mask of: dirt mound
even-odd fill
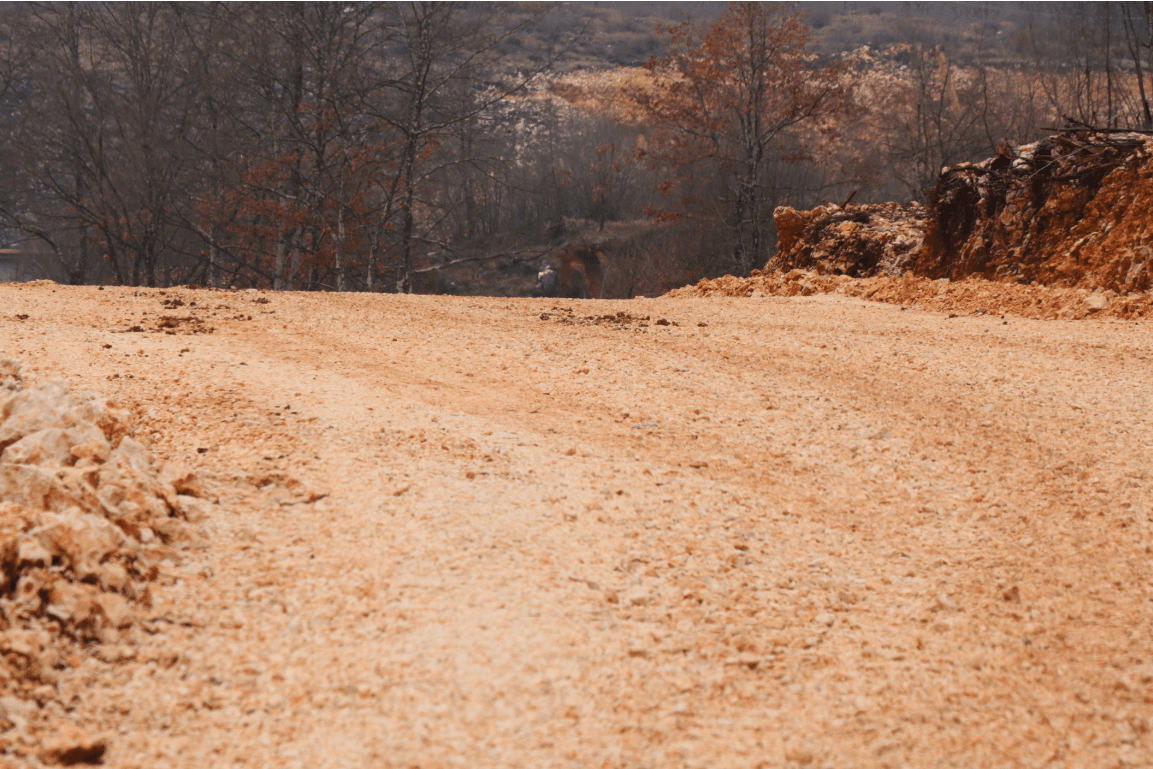
[[[928,201],[933,213],[926,230],[925,244],[913,269],[920,275],[955,278],[976,274],[992,279],[1112,290],[1116,292],[1144,291],[1153,286],[1153,236],[1148,212],[1153,209],[1153,137],[1080,131],[1060,134],[1019,148],[1004,147],[997,157],[975,164],[966,164],[944,169]]]
[[[622,311],[615,313],[595,315],[577,315],[572,308],[553,306],[549,310],[539,315],[540,320],[549,321],[562,325],[589,326],[600,326],[620,330],[634,330],[639,331],[653,327],[676,327],[681,325],[677,322],[660,317],[654,319],[651,315],[641,316]]]
[[[950,314],[993,314],[1045,319],[1080,319],[1093,318],[1138,319],[1153,317],[1153,293],[1119,295],[1115,292],[1004,283],[976,278],[954,281],[913,276],[911,272],[899,277],[881,276],[863,279],[796,269],[785,273],[755,271],[751,278],[724,277],[668,292],[670,297],[711,297],[805,296],[834,293]]]
[[[37,729],[36,722],[48,717],[31,703],[54,698],[55,669],[78,664],[77,652],[94,642],[117,642],[138,620],[138,608],[151,605],[148,583],[157,577],[159,561],[177,558],[172,545],[192,537],[186,521],[198,516],[200,483],[193,475],[174,466],[156,467],[147,450],[131,437],[133,430],[128,412],[92,393],[73,394],[63,379],[26,383],[19,362],[0,359],[0,688],[9,695],[0,700],[0,755],[38,753],[43,760],[71,763],[100,757],[104,744],[78,732],[62,743],[40,741],[37,735],[69,731],[59,723]]]
[[[920,277],[959,279],[976,276],[998,281],[1103,290],[1121,294],[1146,291],[1153,286],[1153,228],[1148,212],[1153,209],[1153,137],[1132,133],[1082,131],[1067,131],[1026,146],[1003,146],[996,158],[944,168],[926,206],[892,204],[819,208],[805,213],[782,207],[774,213],[780,235],[779,253],[766,267],[777,270],[800,268],[859,277],[899,275],[909,270]]]
[[[849,276],[821,274],[814,271],[795,269],[788,272],[754,270],[751,278],[740,278],[728,275],[713,280],[703,279],[695,285],[672,290],[665,296],[672,297],[753,297],[776,296],[808,296],[820,293],[830,293],[853,281]]]
[[[901,274],[922,246],[927,212],[925,208],[915,203],[907,207],[894,203],[847,206],[828,205],[805,212],[783,206],[773,212],[779,235],[778,253],[767,265],[768,270],[816,269],[822,272],[860,277],[878,274]]]

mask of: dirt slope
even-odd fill
[[[748,279],[729,275],[669,291],[668,296],[679,298],[727,297],[808,296],[831,293],[945,313],[949,318],[961,315],[1011,315],[1019,318],[1057,320],[1118,319],[1136,320],[1153,317],[1153,292],[1119,294],[1109,291],[1004,283],[977,278],[955,281],[917,277],[910,272],[902,276],[880,276],[861,279],[794,268],[788,272],[756,271]]]
[[[1153,137],[1140,134],[1081,130],[1061,132],[1034,143],[1015,147],[1003,144],[997,157],[943,168],[925,206],[915,204],[827,205],[805,212],[782,206],[773,213],[779,233],[779,249],[766,268],[782,272],[797,268],[854,277],[899,276],[909,271],[922,278],[956,280],[978,277],[1005,283],[1109,291],[1119,294],[1143,293],[1153,288],[1153,144]]]
[[[0,353],[23,361],[26,380],[63,376],[75,391],[99,390],[132,412],[137,439],[160,461],[184,461],[204,482],[203,541],[166,555],[151,586],[152,608],[111,643],[75,644],[53,662],[32,694],[1,698],[0,763],[34,766],[65,723],[106,745],[106,766],[416,767],[1138,766],[1153,763],[1153,637],[1149,627],[1153,425],[1153,341],[1147,321],[1060,322],[935,314],[836,294],[758,299],[690,298],[605,302],[77,288],[0,285]],[[0,633],[8,657],[20,627]]]

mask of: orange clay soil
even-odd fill
[[[134,415],[135,437],[161,461],[184,462],[203,483],[195,538],[165,551],[138,619],[106,638],[76,642],[54,655],[31,694],[4,694],[0,766],[64,760],[99,740],[107,767],[1007,767],[1149,766],[1153,761],[1153,583],[1149,566],[1153,532],[1153,326],[1147,320],[1034,320],[926,312],[834,293],[762,298],[669,298],[615,302],[80,288],[42,284],[0,287],[0,354],[21,360],[26,381],[62,376],[75,391],[100,391]],[[0,632],[6,655],[21,631]]]
[[[668,296],[682,298],[723,297],[811,296],[817,294],[832,293],[943,313],[950,317],[991,314],[1030,319],[1066,320],[1105,319],[1134,320],[1153,319],[1153,292],[1131,292],[1120,295],[1110,290],[1094,290],[992,281],[973,277],[958,281],[918,277],[909,272],[902,276],[880,276],[860,279],[799,269],[786,272],[754,270],[752,277],[744,278],[728,275],[670,291]]]

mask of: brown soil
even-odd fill
[[[974,277],[1010,283],[1109,291],[1124,295],[1153,289],[1153,137],[1138,134],[1070,131],[1019,147],[1004,145],[996,158],[944,168],[926,206],[893,204],[825,206],[805,212],[782,206],[773,213],[779,232],[779,251],[768,264],[769,270],[786,271],[797,268],[853,277],[893,276],[911,272],[923,278],[957,280]]]
[[[33,689],[12,669],[0,683],[0,764],[98,760],[115,767],[760,766],[1139,766],[1153,764],[1153,638],[1149,625],[1153,515],[1152,337],[1148,320],[1057,322],[999,315],[988,297],[983,315],[907,310],[837,292],[749,299],[679,297],[615,302],[0,286],[0,353],[23,362],[24,389],[62,376],[74,392],[100,391],[124,408],[154,467],[183,462],[202,482],[195,541],[172,540],[155,558],[149,601],[118,632],[31,647],[40,619],[16,616],[4,597],[4,650],[45,664]],[[1001,284],[839,280],[888,292],[999,292]],[[186,335],[160,321],[178,313],[215,332]],[[834,278],[804,273],[784,282],[801,285]]]
[[[754,271],[749,279],[729,275],[713,280],[702,279],[698,284],[670,291],[668,297],[725,297],[808,296],[831,293],[928,310],[953,316],[971,314],[1010,315],[1023,318],[1052,320],[1117,319],[1135,320],[1153,318],[1153,292],[1132,292],[1123,296],[1110,291],[1050,287],[997,282],[975,278],[954,282],[944,279],[931,280],[908,273],[900,277],[883,276],[863,279],[796,269],[786,273]]]
[[[955,279],[970,275],[1044,285],[1101,288],[1123,293],[1153,289],[1153,235],[1149,211],[1153,210],[1153,138],[1136,134],[1078,132],[1058,134],[1027,146],[1002,148],[1002,155],[976,164],[963,164],[943,170],[928,203],[932,211],[923,247],[913,268],[920,275]]]
[[[782,206],[773,213],[778,232],[778,251],[766,268],[772,271],[787,271],[793,269],[817,270],[823,273],[861,277],[877,275],[901,274],[912,262],[923,245],[927,209],[915,203],[907,207],[896,203],[846,206],[828,205],[805,212]]]

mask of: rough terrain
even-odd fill
[[[998,156],[976,163],[965,163],[943,168],[925,204],[825,205],[806,212],[782,206],[773,213],[779,235],[779,250],[766,267],[774,272],[798,269],[855,277],[899,276],[909,272],[922,278],[959,280],[974,277],[1008,283],[1107,291],[1123,295],[1153,289],[1153,145],[1152,136],[1137,133],[1067,130],[1025,146],[1001,145]]]
[[[748,279],[729,275],[673,290],[668,296],[681,298],[728,297],[809,296],[832,293],[943,313],[950,318],[966,315],[1010,315],[1025,319],[1076,320],[1109,318],[1136,320],[1153,317],[1153,291],[1119,294],[1111,290],[1024,285],[973,278],[959,281],[918,277],[909,272],[902,276],[880,276],[861,279],[794,268],[788,272],[755,270]]]
[[[148,593],[114,634],[98,621],[89,637],[60,620],[20,618],[6,595],[0,765],[96,759],[114,767],[665,767],[1144,766],[1153,763],[1152,469],[1153,335],[1149,321],[1098,310],[1087,320],[1050,320],[866,301],[845,291],[612,302],[64,287],[0,285],[0,356],[20,361],[23,393],[63,377],[72,393],[99,392],[122,408],[147,459],[138,465],[144,507],[183,522],[151,544],[141,528],[106,563],[149,559]],[[91,585],[56,560],[38,568]]]

